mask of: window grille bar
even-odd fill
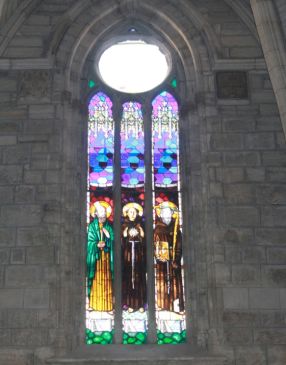
[[[154,266],[153,234],[153,208],[152,185],[152,110],[151,103],[143,109],[144,128],[145,144],[145,212],[146,222],[145,221],[146,238],[147,271],[147,289],[148,311],[148,328],[147,343],[157,343],[155,309],[155,289]]]

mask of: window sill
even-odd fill
[[[47,360],[47,365],[95,365],[104,363],[105,364],[144,365],[148,364],[157,365],[222,365],[226,364],[226,358],[200,351],[196,351],[190,350],[190,345],[164,345],[160,346],[156,345],[134,346],[111,345],[109,346],[97,346],[87,347],[75,353],[65,357],[59,358],[55,358]]]

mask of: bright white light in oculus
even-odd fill
[[[169,72],[169,66],[165,55],[160,50],[158,46],[153,44],[148,44],[143,41],[137,40],[139,41],[127,41],[115,44],[104,51],[99,60],[98,66],[101,77],[106,84],[118,91],[129,93],[138,93],[147,91],[153,89],[164,81]]]

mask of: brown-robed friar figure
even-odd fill
[[[158,309],[163,310],[171,311],[173,312],[179,308],[179,312],[184,311],[184,303],[182,277],[181,259],[182,257],[182,238],[179,225],[179,214],[177,206],[173,203],[169,201],[165,201],[154,208],[158,216],[154,232],[154,244],[156,263],[156,282],[157,304]],[[178,301],[178,307],[174,305],[174,301]]]
[[[130,202],[123,207],[123,212],[124,222],[121,229],[122,245],[123,274],[122,277],[122,304],[124,309],[128,309],[129,312],[137,311],[144,312],[147,300],[146,295],[146,250],[144,234],[142,223],[143,208],[138,203]]]

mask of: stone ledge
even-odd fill
[[[195,356],[193,357],[180,358],[152,359],[115,359],[105,359],[71,358],[51,359],[47,361],[47,365],[95,365],[102,364],[109,365],[107,364],[115,365],[119,364],[130,365],[193,365],[227,365],[226,359],[221,357],[199,357]]]
[[[100,364],[125,365],[206,365],[227,365],[227,361],[224,357],[198,351],[194,351],[187,345],[174,345],[156,346],[152,345],[131,347],[132,346],[124,347],[117,345],[112,345],[107,347],[101,348],[88,347],[71,355],[60,358],[53,358],[46,361],[47,365],[96,365]]]

